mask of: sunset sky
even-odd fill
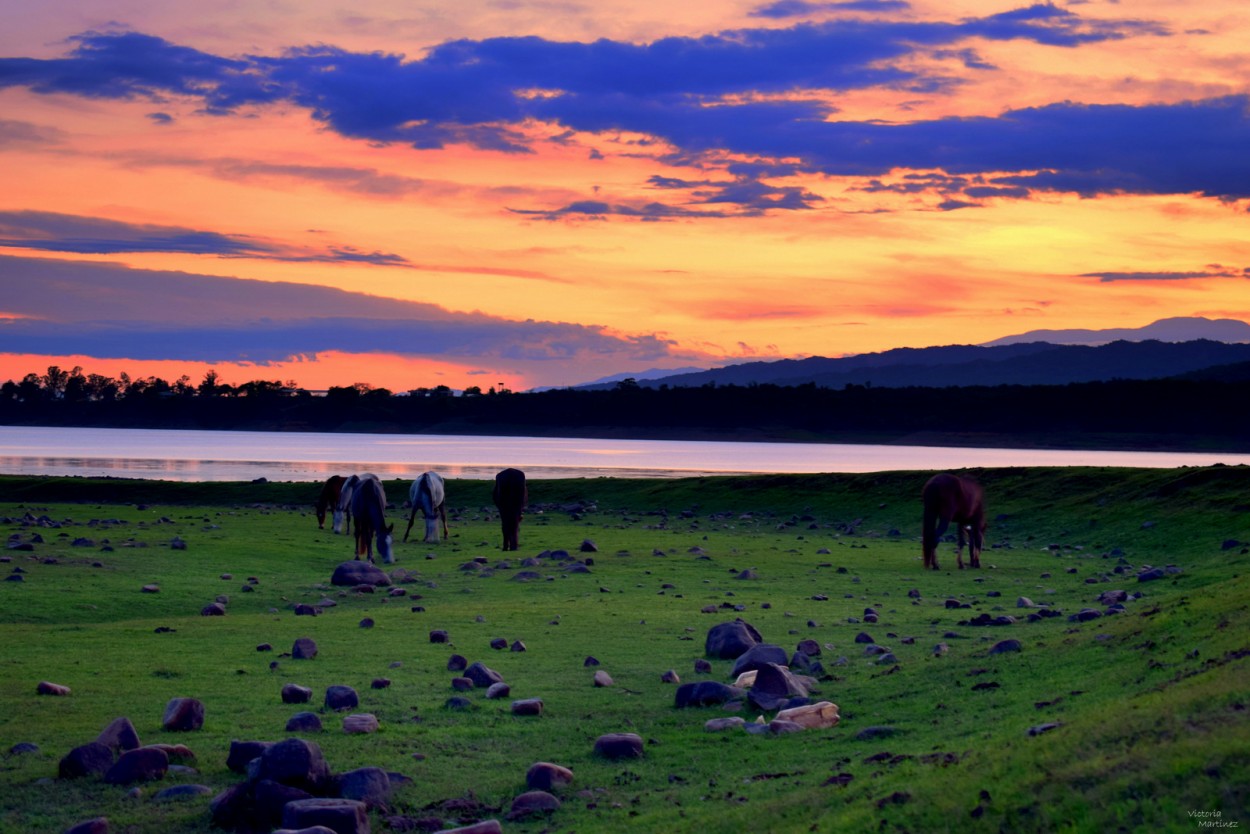
[[[0,48],[0,380],[80,364],[87,373],[201,377],[212,367],[227,381],[292,380],[310,389],[361,382],[386,388],[573,385],[613,373],[994,340],[1033,329],[1137,327],[1168,316],[1250,319],[1250,6],[1240,0],[1095,0],[1036,6],[986,0],[779,0],[775,2],[328,0],[59,0],[33,5],[0,0],[7,7]]]

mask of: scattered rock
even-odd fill
[[[537,762],[530,767],[526,774],[527,787],[533,790],[550,791],[556,788],[565,787],[571,784],[574,778],[573,772],[568,768],[548,762]]]
[[[99,817],[75,824],[66,830],[63,834],[109,834],[110,829],[107,817]]]
[[[488,687],[486,694],[486,698],[492,700],[509,697],[511,691],[509,685],[504,682],[497,682]]]
[[[37,684],[36,694],[55,696],[68,696],[72,693],[70,687],[46,681],[42,681]]]
[[[465,671],[465,676],[473,681],[474,685],[479,688],[489,688],[491,684],[502,682],[503,678],[499,673],[491,669],[480,662],[474,662]]]
[[[704,729],[709,732],[714,732],[740,728],[746,723],[742,717],[738,716],[729,716],[711,719],[705,722]]]
[[[1030,736],[1037,736],[1057,728],[1061,725],[1055,721],[1032,726],[1026,733]]]
[[[164,750],[154,747],[142,747],[124,752],[104,776],[104,781],[110,784],[125,785],[137,782],[155,781],[163,778],[169,767],[169,758]]]
[[[330,773],[320,747],[312,742],[297,738],[289,738],[271,745],[261,756],[256,775],[257,780],[266,779],[315,794],[323,791],[330,781]]]
[[[102,777],[114,764],[114,754],[110,747],[99,742],[92,742],[75,748],[59,761],[58,772],[60,778],[69,779],[93,775]]]
[[[736,659],[754,646],[762,642],[760,634],[754,627],[739,618],[732,622],[721,623],[709,630],[705,642],[705,655],[723,659]]]
[[[610,760],[617,760],[627,758],[639,758],[643,756],[644,750],[641,737],[632,733],[612,733],[599,736],[594,745],[594,753]]]
[[[162,720],[162,725],[165,730],[172,731],[195,731],[202,728],[205,716],[205,708],[203,703],[197,699],[184,697],[171,699],[166,706]]]
[[[207,786],[198,784],[183,784],[162,789],[151,797],[153,802],[169,802],[186,800],[212,795],[212,789]]]
[[[311,701],[313,691],[311,688],[302,686],[292,683],[287,683],[282,687],[281,694],[282,702],[286,704],[292,704],[307,703]]]
[[[542,699],[535,698],[513,701],[511,705],[511,711],[513,715],[522,716],[536,716],[542,714],[544,706]]]
[[[232,740],[226,764],[231,771],[238,773],[246,773],[249,762],[260,757],[274,743],[261,741],[246,741]]]
[[[359,698],[355,689],[345,685],[333,685],[328,687],[325,694],[324,703],[325,708],[334,711],[339,711],[356,708],[359,704]]]
[[[429,632],[429,643],[449,643],[449,636],[446,630],[437,629]]]
[[[740,698],[743,694],[743,690],[717,681],[698,681],[680,685],[675,692],[675,708],[697,707],[721,704]]]
[[[614,685],[614,682],[611,676],[605,671],[601,670],[594,671],[593,680],[593,685],[596,687],[610,687]]]
[[[390,586],[392,583],[390,578],[383,570],[372,563],[364,560],[353,560],[340,563],[334,571],[331,580],[331,585],[353,587],[361,585],[376,586]]]
[[[765,643],[758,643],[750,648],[738,657],[730,672],[730,676],[735,678],[744,672],[758,669],[770,664],[787,665],[787,652],[779,646]]]
[[[224,616],[226,613],[225,605],[219,602],[213,602],[201,609],[200,616]]]
[[[337,793],[340,798],[362,802],[369,808],[384,808],[389,804],[393,782],[385,770],[375,767],[364,767],[338,775],[336,779]]]
[[[782,710],[777,713],[775,721],[782,721],[791,722],[803,729],[821,729],[835,726],[839,721],[838,706],[826,700],[815,704],[804,705]]]
[[[541,790],[531,790],[516,797],[513,801],[507,818],[511,820],[521,819],[531,816],[550,814],[561,806],[560,800],[553,795]]]
[[[1022,651],[1022,645],[1019,640],[1009,639],[996,643],[989,651],[989,655],[995,655],[1012,652],[1018,652]]]
[[[466,826],[449,829],[445,829],[435,832],[435,834],[503,834],[501,826],[497,819],[489,819]]]
[[[677,672],[674,669],[670,669],[661,674],[661,683],[680,684],[680,678]]]
[[[856,739],[861,741],[893,737],[898,732],[896,728],[888,726],[868,726],[856,733]]]
[[[316,657],[318,653],[318,648],[316,643],[312,638],[306,637],[302,637],[295,640],[293,646],[291,654],[293,659],[312,659]]]
[[[468,662],[466,658],[457,654],[453,654],[449,659],[447,665],[447,671],[462,671],[467,668]]]
[[[325,798],[316,797],[288,802],[282,809],[282,823],[284,827],[296,829],[324,826],[339,834],[369,834],[370,826],[365,803],[349,799]]]
[[[342,724],[344,732],[348,734],[368,734],[376,732],[379,728],[379,722],[375,715],[366,713],[361,713],[344,716]]]
[[[320,718],[316,713],[306,711],[297,713],[290,718],[285,726],[285,732],[322,732],[323,726]]]

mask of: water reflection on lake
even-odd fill
[[[1161,468],[1250,463],[1249,454],[1120,452],[797,443],[635,440],[437,435],[404,435],[153,430],[0,426],[0,474],[106,476],[192,481],[235,481],[262,478],[279,481],[320,481],[332,474],[371,471],[384,478],[408,478],[432,468],[451,478],[488,479],[507,465],[522,468],[532,478],[583,477],[679,477],[705,474],[859,472],[898,470],[934,470],[984,466],[1062,466],[1087,465]]]

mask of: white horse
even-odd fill
[[[373,547],[375,538],[379,554],[385,564],[393,563],[392,541],[393,525],[386,525],[385,518],[386,498],[382,484],[375,474],[362,474],[352,492],[352,510],[356,523],[356,560],[363,556],[373,563]]]
[[[427,471],[415,480],[410,489],[411,510],[404,541],[408,539],[418,508],[422,513],[426,522],[425,543],[435,543],[441,540],[438,533],[438,521],[442,522],[442,539],[449,535],[446,521],[445,488],[444,479],[436,473]]]
[[[350,532],[351,528],[352,498],[353,492],[360,482],[360,475],[353,474],[344,481],[341,487],[338,501],[333,513],[333,531],[337,534]]]

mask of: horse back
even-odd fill
[[[938,517],[966,523],[983,520],[984,512],[982,487],[972,480],[947,473],[932,476],[921,491],[926,516]]]
[[[513,512],[518,513],[525,509],[528,502],[528,493],[525,473],[520,470],[508,467],[497,474],[493,491],[493,501],[502,512]]]

